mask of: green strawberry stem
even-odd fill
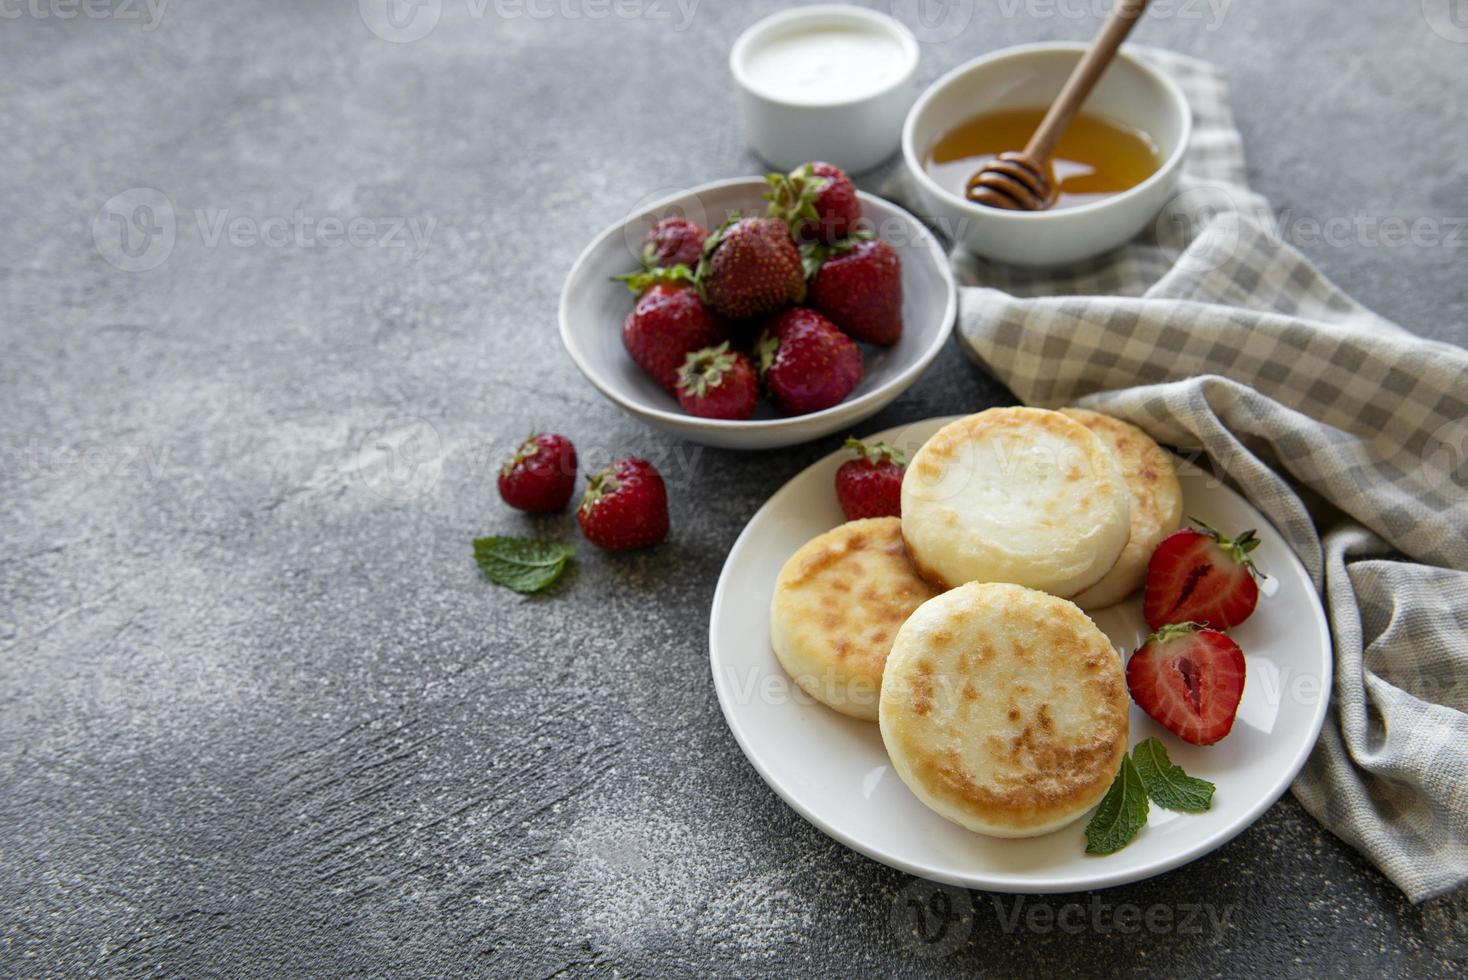
[[[693,397],[700,398],[705,396],[709,388],[719,387],[736,362],[738,355],[730,350],[730,344],[726,341],[716,346],[689,353],[678,372],[680,387]]]
[[[1198,623],[1189,621],[1187,622],[1165,625],[1148,636],[1146,643],[1163,643],[1181,636],[1188,635],[1199,630],[1207,628]]]
[[[872,465],[877,466],[889,461],[897,466],[905,467],[908,461],[904,453],[887,443],[879,442],[869,445],[854,437],[848,436],[844,443],[844,448],[853,450]]]
[[[1258,537],[1255,529],[1248,530],[1235,538],[1231,538],[1212,526],[1196,518],[1189,517],[1189,521],[1195,525],[1205,534],[1213,538],[1217,544],[1235,560],[1249,570],[1252,575],[1259,579],[1268,578],[1267,574],[1260,572],[1250,555],[1262,542]]]
[[[803,270],[807,279],[813,279],[825,262],[834,255],[846,253],[854,249],[858,242],[875,239],[875,232],[869,229],[861,229],[844,238],[832,243],[810,243],[800,246]]]
[[[515,466],[535,455],[540,450],[535,441],[540,434],[540,431],[532,431],[528,437],[518,446],[515,452],[501,467],[501,474],[508,476]]]
[[[612,277],[613,281],[619,281],[625,283],[631,292],[638,296],[654,284],[683,284],[696,285],[695,273],[686,265],[680,263],[671,267],[657,267]]]
[[[820,194],[831,182],[829,178],[816,176],[812,164],[807,163],[788,174],[770,173],[765,178],[771,189],[762,195],[763,199],[770,202],[765,216],[784,221],[794,231],[806,220],[819,221],[816,202]]]

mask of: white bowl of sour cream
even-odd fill
[[[916,97],[913,81],[919,57],[918,42],[906,28],[891,17],[859,7],[822,5],[786,10],[759,21],[738,37],[730,53],[730,67],[737,86],[739,108],[747,139],[758,155],[779,170],[789,170],[808,161],[826,161],[852,173],[872,168],[898,150],[904,118]]]

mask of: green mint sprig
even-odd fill
[[[1086,852],[1092,854],[1109,854],[1120,850],[1132,841],[1147,821],[1148,815],[1147,793],[1138,771],[1129,756],[1124,756],[1120,770],[1085,830],[1087,841]]]
[[[556,542],[498,536],[475,539],[473,543],[475,561],[486,577],[494,583],[524,594],[531,594],[544,589],[559,580],[575,550],[572,546]]]
[[[1149,813],[1149,799],[1165,809],[1199,814],[1209,809],[1216,787],[1211,782],[1187,775],[1181,767],[1172,764],[1164,746],[1155,738],[1149,738],[1136,746],[1130,755],[1124,756],[1120,770],[1085,830],[1087,840],[1086,853],[1111,854],[1127,846],[1146,824]]]
[[[1152,801],[1165,809],[1191,813],[1200,813],[1209,810],[1216,787],[1211,782],[1190,776],[1179,766],[1172,764],[1165,748],[1157,738],[1149,738],[1135,747],[1132,752],[1133,761]]]

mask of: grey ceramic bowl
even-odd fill
[[[819,412],[786,418],[764,402],[753,419],[742,421],[701,419],[687,413],[631,360],[621,342],[621,326],[634,301],[630,292],[610,277],[637,269],[639,248],[646,229],[663,217],[682,216],[714,229],[732,212],[763,213],[766,184],[761,178],[738,178],[704,185],[651,204],[601,233],[579,256],[564,284],[559,309],[560,331],[564,346],[579,369],[603,395],[630,413],[658,428],[698,443],[725,448],[758,450],[797,444],[851,428],[883,408],[909,387],[938,354],[954,325],[957,307],[956,292],[943,245],[915,218],[901,208],[872,195],[861,194],[862,209],[880,237],[890,242],[902,260],[904,335],[890,349],[862,345],[866,372],[858,388],[842,403]]]

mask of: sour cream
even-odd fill
[[[753,150],[776,170],[788,170],[806,161],[826,161],[853,173],[874,167],[896,151],[904,119],[916,96],[913,83],[920,51],[913,34],[892,17],[866,8],[847,5],[815,5],[785,9],[752,25],[736,40],[729,55],[744,130]]]
[[[909,69],[909,55],[900,41],[890,33],[857,25],[832,24],[800,27],[772,35],[748,52],[744,67],[751,85],[772,99],[809,104],[832,104],[865,98],[887,89],[900,80]]]

